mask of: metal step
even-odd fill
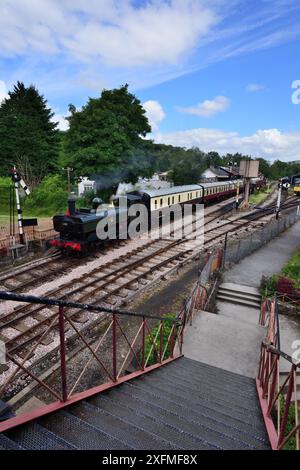
[[[205,406],[213,411],[216,410],[222,412],[228,416],[232,416],[250,425],[261,427],[261,422],[258,423],[257,417],[255,417],[251,414],[236,410],[234,406],[234,402],[229,406],[223,403],[212,400],[211,397],[206,394],[200,394],[196,398],[187,394],[188,395],[183,395],[171,387],[147,387],[144,383],[135,381],[135,382],[127,386],[134,388],[134,393],[140,396],[147,392],[154,394],[158,397],[161,396],[167,396],[178,404],[186,403],[200,413],[204,405]]]
[[[237,395],[234,395],[229,393],[217,391],[213,386],[207,385],[203,385],[197,388],[192,386],[186,381],[182,381],[164,376],[162,381],[159,377],[155,378],[152,378],[151,383],[146,379],[142,383],[151,387],[153,385],[157,387],[163,386],[164,390],[170,390],[175,391],[183,397],[193,397],[197,401],[199,394],[200,394],[209,398],[213,403],[217,402],[232,407],[234,404],[234,407],[243,413],[254,413],[261,412],[257,401],[243,399]]]
[[[206,442],[211,446],[221,449],[253,449],[254,446],[249,445],[240,438],[239,433],[236,437],[230,428],[230,431],[227,426],[215,421],[214,423],[209,417],[207,418],[201,417],[199,421],[190,415],[187,417],[185,413],[179,413],[176,411],[171,410],[168,404],[163,406],[161,402],[158,406],[158,402],[160,395],[156,395],[153,401],[153,397],[149,398],[150,393],[143,390],[139,397],[139,406],[146,414],[154,417],[182,431]],[[134,393],[128,396],[128,401],[137,402],[137,397],[134,391]]]
[[[13,429],[0,436],[0,449],[41,449],[58,450],[63,449],[102,450],[131,450],[135,449],[154,450],[173,450],[246,449],[269,449],[270,446],[264,425],[253,379],[185,358],[181,358],[165,366],[85,400],[69,406],[65,410],[55,412],[31,423]]]
[[[217,410],[212,403],[203,401],[200,405],[196,405],[192,402],[185,401],[178,399],[178,397],[170,392],[160,396],[156,390],[148,391],[138,388],[136,384],[124,384],[121,389],[116,389],[109,392],[108,398],[113,398],[116,396],[119,401],[126,404],[129,401],[144,400],[147,395],[147,400],[154,405],[166,400],[169,403],[165,405],[175,409],[184,409],[184,413],[190,412],[192,415],[207,416],[230,427],[241,429],[245,429],[250,433],[258,434],[262,437],[265,436],[265,431],[260,422],[248,423],[243,420],[244,416],[232,416],[231,410],[221,408],[221,410]],[[122,393],[125,398],[123,400]]]
[[[250,383],[246,384],[235,381],[231,376],[223,375],[223,370],[212,367],[212,370],[206,368],[195,370],[191,368],[187,368],[181,361],[178,361],[177,368],[173,367],[175,364],[171,364],[166,368],[165,368],[163,373],[167,376],[175,376],[180,380],[181,376],[185,380],[192,381],[197,387],[207,383],[219,390],[220,389],[229,393],[236,394],[236,393],[244,397],[251,399],[257,399],[257,393],[255,383],[251,378]],[[160,370],[156,372],[160,373]],[[199,373],[201,369],[201,374]]]
[[[226,397],[230,396],[230,397],[234,396],[235,402],[236,404],[241,403],[247,406],[247,408],[257,408],[259,405],[257,398],[254,393],[251,395],[247,394],[235,389],[231,384],[226,382],[222,383],[219,381],[214,381],[207,377],[195,378],[194,374],[188,371],[184,370],[179,370],[177,375],[175,371],[170,370],[166,370],[164,374],[164,380],[171,384],[175,382],[184,387],[190,388],[194,390],[199,390],[206,391],[209,393],[212,389],[214,392],[214,396]]]
[[[0,450],[25,450],[25,449],[9,438],[3,434],[0,434]]]
[[[200,387],[196,389],[191,388],[186,385],[183,385],[175,381],[169,380],[165,377],[161,378],[151,377],[151,381],[145,376],[138,381],[138,385],[144,387],[148,388],[154,387],[160,389],[164,393],[170,391],[183,399],[192,400],[196,403],[200,397],[204,398],[212,403],[221,405],[228,408],[233,408],[243,414],[248,414],[260,416],[261,409],[258,406],[258,402],[253,405],[252,403],[244,404],[236,399],[236,397],[231,394],[223,394],[217,393],[213,387],[208,387],[206,388]]]
[[[129,450],[133,448],[116,439],[106,432],[101,431],[96,427],[65,411],[60,411],[41,419],[40,422],[43,426],[76,447],[81,450]]]
[[[117,415],[126,419],[127,421],[145,429],[154,434],[160,439],[161,438],[169,440],[178,447],[188,450],[188,449],[207,450],[215,449],[216,448],[197,437],[191,436],[190,433],[186,433],[180,429],[166,423],[159,417],[158,418],[147,413],[143,408],[143,403],[140,403],[139,400],[129,400],[127,395],[122,393],[122,389],[120,388],[121,395],[124,399],[120,401],[119,395],[105,394],[89,399],[89,403],[96,407],[109,411],[113,409]]]
[[[24,449],[31,450],[57,450],[72,449],[76,449],[75,445],[71,445],[67,440],[61,438],[37,423],[38,422],[34,422],[24,426],[16,428],[16,430],[9,431],[6,435],[8,437]]]
[[[199,440],[205,442],[207,438],[203,433],[203,428],[195,435],[191,433],[191,428],[187,426],[184,432],[180,419],[193,424],[202,425],[210,429],[217,430],[221,433],[227,436],[235,438],[247,445],[251,445],[257,448],[266,448],[268,441],[265,434],[243,423],[208,409],[202,408],[200,412],[196,412],[194,408],[185,403],[179,404],[175,402],[168,395],[160,396],[155,395],[145,392],[139,396],[129,388],[125,390],[113,390],[105,398],[111,400],[114,406],[130,409],[132,413],[138,410],[139,414],[157,422],[157,432],[160,432],[162,424],[166,424],[164,412],[167,412],[172,415],[167,425],[172,427],[177,433],[183,436],[185,448],[187,444],[191,439],[198,440],[198,446],[194,449],[202,449],[203,444],[199,448]],[[99,398],[93,402],[100,406],[104,407],[104,400]],[[214,446],[219,447],[215,441],[208,441],[207,443],[210,447]]]
[[[234,383],[239,387],[243,387],[250,389],[255,387],[255,383],[253,379],[249,377],[230,371],[225,370],[218,367],[207,364],[190,358],[182,357],[177,361],[168,365],[168,368],[176,367],[184,367],[189,370],[194,370],[197,375],[201,376],[206,375],[210,375],[216,377],[224,378]]]
[[[177,450],[182,448],[173,444],[168,440],[163,439],[134,424],[130,423],[119,416],[115,414],[114,408],[107,410],[93,406],[87,402],[84,401],[72,407],[70,411],[85,422],[90,424],[101,431],[105,431],[115,438],[119,440],[136,450]]]

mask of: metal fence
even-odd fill
[[[300,370],[300,364],[280,349],[280,333],[279,310],[277,298],[275,297],[271,299],[267,299],[262,303],[259,324],[267,327],[266,335],[264,340],[261,345],[261,349],[258,378],[257,379],[257,388],[263,415],[271,444],[274,450],[288,449],[293,450],[300,450],[300,410],[297,395],[297,375]],[[289,371],[283,383],[280,383],[280,377],[281,363],[283,360],[289,363]]]
[[[232,264],[239,262],[239,261],[263,246],[271,240],[290,227],[300,219],[300,213],[299,208],[294,208],[280,217],[280,220],[273,219],[268,224],[261,228],[255,228],[254,232],[247,231],[244,237],[239,236],[239,240],[229,240],[226,249],[224,264],[225,268],[227,268]]]

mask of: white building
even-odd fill
[[[84,195],[84,193],[90,192],[92,191],[96,193],[97,189],[96,185],[96,181],[92,180],[88,180],[90,179],[87,177],[82,177],[80,182],[78,184],[78,196],[80,196]]]

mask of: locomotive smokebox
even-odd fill
[[[69,198],[68,201],[68,209],[70,216],[75,216],[76,214],[76,200],[73,198]]]

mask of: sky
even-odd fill
[[[204,151],[217,151],[222,154],[238,152],[271,160],[279,159],[286,161],[300,160],[300,0],[0,0],[0,103],[17,80],[35,85],[48,101],[62,130],[67,129],[68,104],[72,103],[79,108],[87,102],[88,98],[100,96],[102,90],[129,84],[130,89],[142,102],[152,126],[152,133],[148,136],[156,142],[189,147],[197,146]]]

